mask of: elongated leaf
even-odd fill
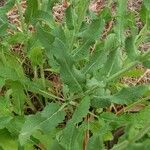
[[[91,58],[89,63],[84,67],[82,72],[86,74],[87,73],[97,70],[100,68],[102,68],[104,64],[107,60],[107,58],[108,52],[102,51],[99,51],[95,52]]]
[[[80,33],[80,35],[83,39],[83,43],[84,41],[83,45],[80,46],[74,50],[73,56],[75,59],[76,60],[81,60],[86,58],[90,52],[90,49],[93,44],[94,44],[96,39],[99,38],[104,28],[105,22],[104,24],[104,20],[103,20],[100,18],[96,20],[93,20],[93,21],[86,30]]]
[[[53,33],[51,33],[44,28],[42,28],[39,24],[37,27],[37,37],[36,37],[41,43],[42,44],[46,51],[46,55],[47,55],[50,66],[54,68],[54,69],[58,69],[58,65],[54,59],[53,54],[52,47],[53,41],[54,43],[55,37],[54,38]]]
[[[108,58],[108,56],[110,52],[111,51],[115,50],[115,49],[117,45],[116,39],[116,35],[114,34],[110,34],[105,41],[105,43],[101,43],[97,44],[96,48],[95,49],[94,53],[91,57],[89,63],[83,68],[83,72],[86,73],[96,70],[97,70],[103,67],[106,62]]]
[[[93,148],[97,150],[104,150],[104,147],[102,139],[100,136],[101,135],[95,135],[91,137],[88,143],[87,150],[93,150]]]
[[[136,101],[140,98],[147,92],[150,90],[149,86],[147,85],[143,85],[139,86],[131,87],[127,88],[123,88],[122,90],[111,97],[110,98],[111,102],[113,102],[119,104],[131,104],[131,103]]]
[[[23,42],[22,43],[27,41],[28,40],[28,36],[25,34],[21,32],[16,32],[16,33],[10,36],[9,36],[8,40],[9,44],[14,44],[19,43]]]
[[[118,2],[117,14],[116,12],[117,16],[117,25],[115,27],[115,32],[117,33],[117,37],[119,41],[120,44],[124,44],[125,37],[124,33],[126,20],[126,16],[127,4],[127,0],[117,0]]]
[[[60,66],[60,74],[63,81],[66,85],[68,85],[70,90],[75,92],[80,91],[82,91],[82,87],[80,83],[84,82],[82,80],[73,67],[74,63],[73,59],[68,55],[66,51],[67,51],[67,46],[66,48],[63,42],[58,39],[56,39],[53,46],[54,46],[53,51],[54,55]]]
[[[50,131],[55,128],[58,124],[58,123],[62,122],[65,116],[65,113],[60,109],[63,109],[59,107],[59,105],[52,103],[50,103],[50,104],[46,106],[44,110],[40,113],[38,113],[35,115],[31,115],[27,117],[22,129],[19,136],[19,140],[21,144],[21,145],[25,144],[30,137],[35,131],[40,130],[44,131],[45,133]]]
[[[22,115],[24,110],[23,108],[25,107],[23,107],[25,102],[26,96],[25,95],[23,86],[19,83],[17,82],[12,82],[11,86],[12,90],[12,96],[13,102],[14,112],[20,115]]]
[[[27,8],[25,14],[25,20],[27,24],[35,17],[36,17],[38,9],[38,0],[27,0]]]
[[[137,101],[149,91],[150,91],[150,89],[148,85],[141,85],[139,86],[124,88],[115,94],[113,95],[95,97],[94,101],[92,101],[92,105],[96,106],[97,103],[97,106],[101,106],[101,105],[103,106],[104,104],[109,106],[111,101],[111,103],[121,104],[125,104],[128,105],[136,101]]]
[[[90,46],[94,44],[94,43],[88,40],[87,41],[83,43],[84,44],[80,46],[74,50],[73,55],[74,60],[77,61],[82,60],[88,57],[90,52]]]
[[[90,98],[89,97],[85,97],[81,102],[75,111],[72,117],[71,122],[71,123],[75,123],[74,124],[79,122],[82,121],[83,117],[85,117],[89,110],[90,106]]]
[[[72,13],[73,9],[72,11],[72,6],[69,6],[66,10],[66,21],[67,27],[69,30],[73,30],[74,29],[73,16],[73,11]]]
[[[54,36],[44,28],[42,28],[39,24],[37,27],[38,32],[37,30],[38,40],[39,38],[39,40],[46,49],[50,49],[48,48],[51,47],[51,46],[54,41]]]
[[[51,14],[48,9],[48,12],[46,12],[42,10],[38,10],[37,15],[38,16],[34,19],[34,23],[38,22],[36,21],[39,20],[37,21],[42,21],[48,25],[49,27],[53,29],[56,25],[53,17],[52,12]]]
[[[1,119],[0,124],[0,129],[4,129],[7,125],[12,119],[12,117],[10,116],[1,116],[0,114],[0,121]]]
[[[8,117],[11,113],[11,109],[10,105],[11,107],[11,102],[7,100],[8,99],[2,96],[0,96],[0,115],[6,116],[5,115],[7,116],[8,114]]]
[[[17,148],[17,142],[10,134],[7,130],[8,129],[3,129],[1,130],[0,131],[0,146],[1,150],[7,150],[5,149],[10,150],[16,150]]]
[[[3,55],[1,52],[0,63],[0,68],[1,72],[0,76],[6,80],[7,79],[14,80],[12,81],[17,81],[23,79],[25,79],[25,77],[22,66],[19,63],[16,59],[16,58],[11,55]]]
[[[93,41],[100,37],[101,34],[104,28],[105,23],[103,19],[101,18],[97,18],[99,19],[92,20],[92,22],[86,30],[84,31],[83,32],[81,36],[82,38],[86,40]]]
[[[138,52],[137,54],[137,50],[135,46],[135,42],[133,37],[128,37],[125,42],[125,46],[128,58],[131,60],[135,60],[137,56]]]
[[[111,104],[111,103],[110,99],[105,98],[96,96],[93,98],[92,97],[91,104],[92,106],[96,108],[105,108],[110,106]]]
[[[60,143],[65,149],[70,150],[82,149],[82,146],[84,134],[84,130],[80,129],[82,128],[77,128],[73,126],[70,124],[67,126],[68,127],[64,129],[63,133],[63,137],[60,142]]]
[[[80,0],[78,1],[72,1],[73,4],[74,2],[76,6],[75,9],[77,16],[76,26],[76,30],[79,31],[81,27],[82,23],[83,22],[86,15],[87,9],[88,9],[90,0]]]
[[[54,141],[53,146],[52,144],[51,150],[57,150],[55,149],[60,150],[66,150],[56,141]]]
[[[63,139],[61,141],[61,145],[67,149],[70,150],[81,149],[82,147],[82,141],[84,134],[84,130],[81,128],[76,128],[75,125],[76,124],[82,121],[82,120],[87,114],[89,110],[90,104],[90,99],[89,97],[85,97],[80,103],[79,105],[76,109],[72,117],[72,118],[68,123],[66,127],[63,131]]]
[[[150,11],[150,5],[149,0],[143,0],[143,2],[146,8]]]
[[[5,80],[4,79],[0,77],[0,90],[5,84]]]
[[[147,10],[145,6],[143,4],[141,7],[140,13],[140,17],[143,22],[146,23],[147,17]]]
[[[33,47],[29,53],[29,58],[31,59],[32,63],[33,66],[42,65],[43,63],[43,58],[42,51],[41,47],[34,47],[34,49]]]
[[[85,117],[89,110],[90,106],[90,99],[88,96],[86,97],[82,100],[77,108],[74,113],[71,120],[69,121],[74,124],[75,124],[81,121],[82,121],[83,117]]]
[[[60,40],[64,43],[65,43],[66,46],[67,42],[67,41],[66,37],[65,32],[62,27],[63,26],[56,26],[51,32],[51,33],[54,37],[59,39]]]
[[[107,77],[109,77],[120,70],[122,66],[121,53],[120,49],[118,48],[115,50],[110,52],[106,63],[105,64],[102,71],[100,72],[105,73],[103,74]]]
[[[20,116],[14,116],[16,117],[12,117],[14,118],[8,123],[6,127],[9,132],[10,132],[13,137],[18,137],[20,133],[20,131],[24,123],[25,119],[24,117]]]
[[[108,35],[105,41],[104,47],[105,51],[111,51],[115,50],[118,45],[116,34],[112,33]]]
[[[148,68],[150,68],[150,60],[147,60],[143,62],[143,65]]]
[[[8,29],[8,25],[9,24],[5,23],[1,25],[0,26],[0,36],[4,36],[6,33],[7,27]]]

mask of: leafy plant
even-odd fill
[[[63,20],[55,20],[54,11],[55,3],[59,3],[59,0],[27,0],[25,14],[22,10],[21,1],[17,0],[10,0],[2,7],[0,7],[0,140],[0,149],[9,150],[24,149],[59,150],[92,150],[111,149],[115,150],[130,149],[149,149],[150,143],[150,114],[149,101],[150,84],[128,86],[120,81],[123,76],[138,77],[142,74],[142,70],[136,70],[136,66],[141,64],[148,69],[150,65],[150,51],[141,52],[139,48],[141,44],[149,41],[150,6],[148,0],[144,0],[141,8],[140,15],[144,27],[140,31],[136,25],[135,14],[127,10],[127,0],[116,0],[115,3],[116,10],[115,14],[111,13],[111,1],[97,14],[89,10],[90,0],[70,0],[61,5],[63,15]],[[20,26],[13,24],[8,19],[6,13],[11,10],[14,6],[18,9]],[[135,107],[136,108],[138,104],[142,104],[142,110],[132,114],[130,110]],[[109,22],[114,22],[109,31],[104,36],[104,32]],[[22,45],[20,51],[16,53],[12,46],[18,44]],[[116,110],[116,106],[120,106],[121,110],[114,112],[109,109],[113,107]],[[123,133],[116,135],[116,133],[120,128]],[[128,29],[130,34],[125,34]],[[28,30],[32,27],[33,31]]]

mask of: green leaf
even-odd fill
[[[37,21],[41,21],[47,24],[49,27],[53,29],[56,25],[56,23],[55,22],[52,14],[49,10],[46,12],[42,10],[38,10],[37,15],[37,16],[34,21],[34,23],[37,23]]]
[[[101,73],[106,77],[109,77],[120,70],[122,67],[122,65],[121,52],[120,48],[116,48],[116,50],[112,51],[109,53],[107,61],[104,66],[102,70],[101,69]]]
[[[33,18],[37,16],[38,6],[39,8],[38,4],[38,0],[27,0],[27,7],[25,13],[25,20],[28,25],[30,21],[31,22]]]
[[[129,71],[124,73],[123,76],[132,77],[138,77],[138,78],[142,76],[144,73],[144,71],[139,68],[140,69],[136,68],[134,69],[133,69]]]
[[[78,150],[82,149],[83,140],[84,134],[84,130],[80,128],[77,128],[73,126],[70,124],[63,130],[63,135],[62,133],[63,137],[61,139],[60,143],[65,149],[70,150],[75,150],[80,149]]]
[[[4,150],[16,150],[18,146],[17,145],[17,141],[14,141],[16,140],[12,137],[11,136],[9,132],[5,129],[1,130],[0,131],[0,145],[3,149]]]
[[[135,46],[135,41],[133,37],[128,37],[125,42],[125,46],[128,58],[131,60],[135,60],[136,59],[138,55],[137,50]]]
[[[40,143],[44,146],[41,146],[47,150],[50,150],[48,149],[52,150],[56,150],[56,149],[60,150],[64,150],[62,146],[59,144],[57,140],[59,140],[55,138],[57,133],[59,129],[57,128],[55,128],[55,129],[48,133],[44,134],[41,132],[37,132],[32,136],[32,140],[34,138],[37,144],[41,144]]]
[[[63,28],[63,27],[59,25],[55,27],[51,32],[52,35],[56,38],[57,38],[64,43],[65,43],[65,46],[67,44],[66,33]]]
[[[0,91],[1,89],[5,84],[5,80],[4,79],[0,77]]]
[[[24,105],[26,97],[25,93],[24,92],[24,88],[20,83],[16,82],[12,82],[11,86],[12,90],[12,97],[13,103],[12,101],[13,104],[14,112],[20,115],[23,115],[24,111]]]
[[[143,2],[146,8],[150,11],[150,5],[149,0],[143,0]]]
[[[138,86],[132,87],[124,88],[120,91],[114,95],[109,98],[111,101],[111,102],[119,104],[130,104],[136,101],[140,98],[147,92],[150,90],[149,86],[147,85],[140,85],[142,86]]]
[[[146,68],[150,68],[150,60],[147,60],[143,62],[143,64]]]
[[[46,132],[50,132],[52,130],[61,122],[62,122],[65,116],[65,113],[61,110],[65,107],[63,106],[60,108],[58,104],[52,103],[50,103],[50,104],[46,106],[44,110],[40,113],[38,113],[35,115],[31,115],[27,117],[25,122],[20,133],[19,138],[20,144],[23,145],[28,141],[30,137],[35,131],[40,130],[46,133]]]
[[[50,32],[45,29],[47,28],[44,28],[39,25],[37,25],[37,35],[39,40],[42,44],[43,46],[44,47],[49,50],[49,46],[50,48],[52,44],[53,43],[55,38],[54,37]]]
[[[73,30],[74,29],[73,16],[73,12],[72,5],[70,5],[66,10],[66,21],[67,27],[69,30]]]
[[[37,27],[37,38],[41,43],[44,48],[45,48],[47,57],[48,57],[50,66],[56,69],[57,68],[58,70],[58,65],[54,59],[53,54],[52,47],[53,49],[52,45],[55,39],[55,38],[52,32],[46,31],[48,30],[44,28],[39,25]]]
[[[128,105],[133,103],[133,102],[137,101],[149,91],[150,91],[150,89],[148,85],[142,85],[138,86],[135,86],[121,89],[120,91],[115,94],[110,96],[111,95],[106,96],[108,95],[95,96],[93,97],[98,98],[94,100],[94,98],[91,103],[94,107],[101,105],[100,106],[102,105],[106,106],[108,105],[109,106],[111,101],[111,103],[121,104],[125,104]]]
[[[92,22],[86,30],[84,31],[83,32],[81,36],[84,40],[93,41],[94,41],[98,38],[99,38],[104,28],[105,24],[104,20],[100,17],[100,18],[93,20],[92,21]]]
[[[87,150],[93,150],[93,148],[97,150],[104,150],[104,147],[102,139],[100,135],[93,135],[89,140],[87,147]]]
[[[147,21],[148,14],[149,14],[146,8],[146,7],[148,7],[143,4],[141,7],[140,13],[140,17],[143,22],[146,23]]]
[[[118,38],[119,42],[121,45],[124,44],[125,37],[124,33],[126,21],[126,16],[127,12],[126,14],[127,8],[127,0],[117,0],[118,4],[117,10],[116,15],[117,13],[117,23],[115,27],[115,31],[117,35],[117,40]]]
[[[83,39],[83,44],[76,48],[73,52],[73,56],[75,59],[76,60],[81,60],[86,58],[90,52],[90,50],[91,46],[95,43],[95,39],[96,41],[100,36],[104,28],[104,26],[105,24],[103,19],[99,18],[100,19],[93,20],[93,21],[86,30],[80,33],[80,37],[84,38]]]
[[[74,50],[72,55],[75,61],[77,61],[85,59],[89,56],[90,52],[90,47],[93,43],[94,45],[94,43],[88,40],[87,41],[83,43],[84,44],[80,46]]]
[[[41,47],[34,47],[34,49],[33,47],[29,53],[29,58],[31,59],[32,63],[33,66],[42,65],[43,63],[43,55]]]
[[[21,32],[17,32],[15,33],[8,38],[8,42],[11,44],[23,43],[27,41],[28,40],[28,36],[25,34]]]
[[[53,146],[52,144],[51,150],[66,150],[56,141],[54,141]]]
[[[8,115],[12,114],[11,113],[11,108],[12,110],[11,105],[10,103],[12,103],[6,99],[8,98],[4,98],[7,96],[5,94],[5,97],[1,96],[0,97],[0,115],[5,115],[3,116]]]
[[[74,62],[72,57],[68,55],[67,51],[67,47],[65,46],[63,42],[56,38],[56,39],[53,46],[54,46],[53,51],[54,55],[60,66],[60,74],[62,79],[64,83],[64,84],[68,85],[69,89],[74,92],[77,92],[82,91],[82,87],[81,85],[83,81],[84,83],[84,80],[80,78],[79,74],[78,76],[79,71],[78,73],[74,67]]]
[[[0,26],[0,36],[2,36],[6,34],[6,31],[8,27],[8,25],[9,24],[5,23],[1,25]]]
[[[77,15],[76,26],[76,30],[79,31],[83,22],[86,15],[86,13],[88,9],[90,1],[91,0],[80,0],[78,1],[72,1],[72,3],[75,3],[75,10]]]
[[[17,139],[20,133],[20,131],[24,123],[25,119],[24,117],[20,116],[16,116],[14,117],[12,118],[14,119],[10,119],[12,120],[8,123],[6,127],[9,132],[10,132],[13,137],[17,137]]]
[[[86,96],[86,97],[82,99],[84,100],[82,100],[77,108],[74,113],[71,120],[70,119],[70,123],[76,124],[77,123],[81,121],[82,121],[82,119],[86,116],[89,111],[90,105],[90,97]]]
[[[94,96],[94,98],[92,98],[91,103],[92,106],[96,108],[105,108],[110,106],[111,104],[110,100],[109,99],[97,96]]]
[[[84,134],[84,130],[81,128],[76,128],[75,125],[76,124],[82,121],[85,116],[86,116],[89,111],[90,103],[90,99],[87,95],[80,103],[78,107],[76,109],[73,115],[71,120],[68,122],[66,127],[63,131],[62,136],[63,134],[63,139],[61,141],[61,145],[65,148],[69,150],[72,150],[81,149],[82,145],[82,141]]]
[[[0,114],[0,129],[2,129],[6,127],[8,123],[12,120],[12,117],[10,116],[1,116]]]
[[[116,36],[115,34],[112,34],[108,35],[105,41],[105,43],[99,43],[97,44],[94,52],[90,59],[89,63],[83,68],[83,72],[86,73],[96,70],[101,69],[104,65],[106,63],[108,55],[110,52],[111,51],[115,50],[117,44],[116,40]]]
[[[127,114],[123,116],[130,125],[132,124],[134,127],[139,126],[141,128],[145,126],[143,125],[150,123],[150,116],[149,118],[150,114],[150,107],[148,106],[144,108],[144,109],[137,113],[133,114]],[[137,130],[139,130],[138,127]]]
[[[2,53],[0,53],[0,68],[1,72],[0,77],[4,78],[5,80],[9,80],[7,79],[15,81],[21,80],[26,78],[25,77],[22,66],[21,66],[16,58],[12,55],[11,54],[5,55]]]

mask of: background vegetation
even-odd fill
[[[100,0],[93,2],[89,0],[70,0],[66,1],[52,0],[29,0],[25,1],[13,0],[1,1],[0,14],[0,149],[5,150],[30,150],[34,149],[47,150],[100,150],[104,149],[123,150],[130,150],[139,149],[148,150],[150,146],[150,108],[149,104],[150,96],[149,74],[150,62],[150,53],[149,49],[150,35],[150,0],[144,0],[140,2],[136,11],[131,1],[123,0]]]

